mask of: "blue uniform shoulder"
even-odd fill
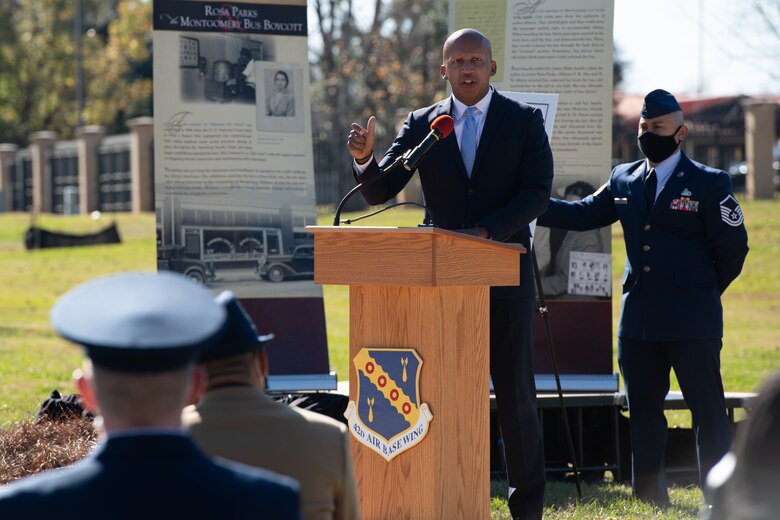
[[[709,166],[689,158],[683,154],[681,159],[681,163],[685,163],[683,162],[686,161],[699,170],[703,173],[710,175],[727,175],[724,171]]]
[[[622,185],[628,183],[633,177],[636,172],[641,168],[645,161],[644,159],[629,163],[623,163],[614,167],[607,185],[614,187],[618,184]]]
[[[730,178],[728,174],[722,170],[711,167],[683,156],[681,160],[681,166],[685,167],[686,172],[691,174],[706,182],[725,182],[728,180],[730,186]]]
[[[216,456],[212,461],[216,469],[214,474],[210,476],[210,482],[215,493],[224,497],[231,497],[231,507],[235,510],[253,511],[260,506],[268,518],[296,518],[300,505],[299,485],[297,481],[289,477],[274,473],[270,471],[221,458]],[[230,517],[230,513],[226,511],[226,517]]]
[[[614,167],[613,172],[613,176],[621,175],[627,173],[632,174],[646,161],[643,159],[628,163],[621,163]]]
[[[731,192],[731,181],[729,175],[724,171],[714,168],[693,160],[683,154],[677,169],[685,172],[691,182],[702,187],[706,190],[711,189],[717,192]]]

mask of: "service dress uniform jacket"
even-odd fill
[[[95,453],[72,466],[35,475],[0,488],[0,519],[79,519],[93,517],[134,520],[143,519],[212,519],[221,518],[282,520],[299,518],[299,503],[297,485],[292,479],[228,461],[211,461],[187,436],[180,434],[119,434],[98,445]]]
[[[684,397],[692,413],[701,481],[730,446],[732,435],[726,412],[720,369],[723,327],[721,295],[741,271],[748,249],[742,212],[731,192],[729,178],[725,173],[694,162],[681,153],[679,162],[649,209],[645,193],[646,160],[617,166],[604,187],[581,201],[553,201],[538,223],[547,226],[581,230],[607,226],[619,220],[623,228],[627,257],[622,283],[622,301],[618,335],[618,358],[625,383],[630,415],[633,485],[637,497],[661,504],[668,503],[664,465],[668,423],[664,415],[664,401],[670,386],[670,369],[674,369]]]
[[[351,520],[359,518],[359,506],[346,426],[321,414],[275,403],[260,390],[247,386],[228,386],[208,391],[197,405],[184,409],[183,421],[200,447],[210,454],[291,476],[300,483],[302,514],[303,520]]]
[[[517,243],[530,247],[530,223],[542,213],[548,204],[553,176],[553,159],[540,110],[508,98],[493,89],[470,177],[466,172],[455,131],[435,144],[418,164],[417,169],[424,194],[426,207],[431,211],[435,225],[444,229],[455,230],[479,226],[487,229],[492,240]],[[532,263],[529,255],[521,255],[520,286],[492,287],[490,293],[490,370],[495,391],[510,490],[509,505],[513,516],[540,518],[543,506],[544,464],[541,430],[536,413],[536,396],[532,356],[533,323],[535,294]],[[451,97],[430,106],[410,113],[398,135],[379,165],[372,159],[362,174],[355,171],[357,181],[368,181],[394,162],[399,156],[418,145],[429,134],[431,123],[441,115],[453,115],[453,102]],[[399,168],[361,190],[369,204],[382,204],[397,195],[414,174]]]
[[[726,174],[693,161],[681,154],[680,161],[650,210],[646,208],[644,185],[647,164],[644,160],[617,166],[602,189],[580,201],[551,200],[549,208],[539,220],[540,225],[577,230],[586,230],[610,225],[619,220],[624,231],[627,259],[622,281],[623,291],[618,337],[642,341],[679,341],[695,339],[720,339],[723,333],[721,295],[740,272],[748,250],[746,232],[741,211],[731,192],[729,179]]]

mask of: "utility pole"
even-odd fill
[[[699,0],[698,33],[698,95],[702,97],[704,89],[704,67],[703,63],[704,59],[704,47],[703,43],[704,25],[704,0]]]
[[[83,126],[84,100],[84,83],[83,60],[83,33],[82,0],[76,0],[76,10],[74,24],[75,52],[76,52],[76,91],[77,113],[77,120],[76,127],[79,128]]]

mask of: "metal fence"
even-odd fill
[[[5,211],[30,212],[36,207],[33,180],[38,174],[45,186],[38,192],[46,198],[39,203],[38,207],[56,214],[78,214],[85,204],[104,212],[120,212],[133,211],[132,133],[104,136],[93,148],[87,145],[88,162],[85,166],[81,164],[84,147],[80,140],[55,141],[44,149],[40,174],[34,173],[33,162],[34,146],[17,150],[9,162],[5,163],[7,177]],[[318,205],[335,206],[355,184],[351,168],[351,160],[345,148],[335,148],[328,143],[315,143],[313,152],[315,200]],[[141,193],[135,195],[146,201],[154,201],[154,180],[140,183]],[[154,174],[154,141],[148,144],[151,148],[150,153],[143,155],[143,162],[148,156],[150,164],[136,165],[153,178]],[[355,209],[366,207],[362,197],[353,197],[347,209]],[[81,186],[81,182],[87,182],[88,186]]]
[[[48,153],[47,161],[51,180],[51,207],[54,214],[78,214],[79,163],[77,141],[61,141],[55,143]]]
[[[23,211],[27,212],[31,211],[33,202],[32,171],[32,152],[28,147],[17,152],[15,159],[11,166],[11,170],[10,174],[12,195],[11,206],[10,211]]]
[[[115,212],[132,211],[132,180],[130,159],[131,141],[130,133],[104,137],[97,149],[98,159],[98,184],[99,188],[98,203],[100,211]]]

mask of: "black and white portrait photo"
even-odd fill
[[[303,71],[301,66],[296,64],[272,62],[255,62],[255,69],[254,73],[257,99],[257,129],[261,131],[270,131],[290,133],[302,133],[304,129],[304,114],[302,110],[303,96]]]

